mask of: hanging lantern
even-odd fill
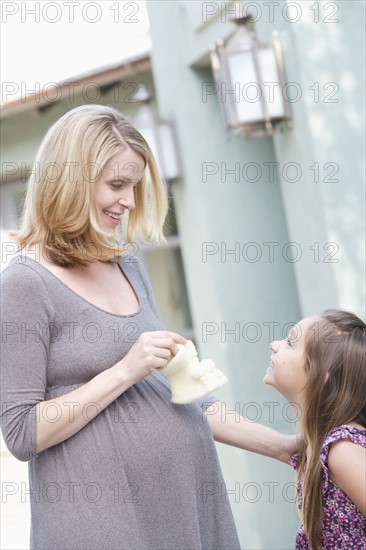
[[[154,155],[162,175],[166,181],[171,182],[181,177],[181,170],[177,144],[173,123],[165,120],[160,119],[156,112],[150,106],[151,96],[144,86],[140,85],[138,90],[134,97],[142,104],[132,121],[134,125],[140,132],[148,143]]]
[[[211,49],[211,62],[220,104],[221,113],[225,129],[231,129],[248,137],[257,137],[274,134],[276,125],[291,120],[291,115],[288,103],[284,98],[285,78],[282,51],[277,31],[273,32],[273,42],[269,44],[258,41],[255,33],[251,28],[251,16],[235,18],[238,29],[225,46],[221,39]]]

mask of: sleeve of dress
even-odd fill
[[[342,425],[335,428],[328,433],[325,438],[320,457],[323,471],[323,484],[325,488],[328,486],[330,477],[329,472],[328,458],[331,445],[337,441],[346,439],[356,444],[366,447],[366,429],[361,430],[355,426],[347,425]]]
[[[297,469],[299,464],[299,455],[300,454],[296,453],[292,455],[288,462],[288,464],[294,468],[295,469]]]
[[[1,404],[0,423],[5,443],[10,452],[20,461],[28,461],[36,456],[36,404],[44,400],[47,383],[47,368],[49,352],[49,336],[54,316],[54,310],[47,290],[40,274],[27,265],[15,263],[6,268],[1,275],[1,325],[2,331],[1,354],[1,391],[0,396]]]

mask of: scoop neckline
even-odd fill
[[[122,318],[127,318],[134,317],[140,314],[142,308],[141,301],[140,297],[130,279],[127,275],[122,267],[118,261],[117,264],[120,270],[126,278],[132,289],[138,301],[139,306],[137,311],[133,313],[129,314],[117,314],[106,310],[94,304],[79,294],[62,281],[62,280],[49,270],[49,269],[39,262],[27,256],[22,256],[18,256],[13,259],[15,260],[20,257],[30,261],[35,264],[41,267],[46,273],[50,275],[64,287],[82,301],[92,307],[97,309],[105,314],[111,315],[115,317]]]

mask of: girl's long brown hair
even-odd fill
[[[322,509],[322,471],[320,457],[322,446],[328,432],[343,424],[356,423],[366,428],[366,401],[365,397],[366,379],[366,324],[352,313],[338,310],[326,310],[321,313],[306,335],[304,359],[308,379],[305,390],[304,408],[301,421],[304,443],[299,455],[299,466],[297,472],[299,483],[304,471],[302,498],[302,517],[306,535],[313,550],[321,549]]]

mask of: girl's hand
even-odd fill
[[[179,349],[177,344],[185,345],[186,341],[184,337],[176,333],[168,331],[155,331],[142,333],[137,341],[123,359],[116,365],[119,371],[124,373],[125,376],[134,384],[150,374],[156,369],[165,367],[172,357],[177,353]]]
[[[281,447],[280,455],[278,459],[283,462],[288,463],[293,454],[299,451],[302,441],[301,435],[286,435],[282,434],[283,441]]]

